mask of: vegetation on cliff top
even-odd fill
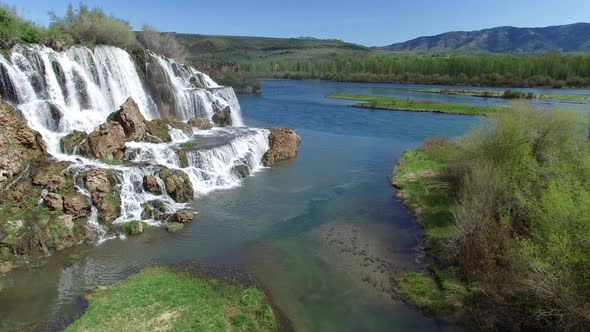
[[[453,282],[460,281],[466,288],[463,306],[458,306],[481,328],[504,329],[582,329],[590,323],[590,290],[587,286],[590,282],[590,144],[588,137],[588,118],[575,113],[555,110],[540,112],[516,104],[515,109],[493,115],[487,125],[455,141],[432,140],[417,150],[404,154],[394,178],[401,197],[415,212],[419,221],[426,229],[428,249]],[[433,301],[421,301],[440,291],[440,283],[427,283],[412,274],[403,278],[401,288],[408,297],[423,307]],[[438,286],[428,291],[418,290],[429,285]]]
[[[142,272],[111,286],[94,290],[89,296],[89,307],[83,316],[68,327],[66,331],[110,331],[114,330],[135,331],[165,330],[169,331],[278,331],[278,323],[272,308],[263,292],[255,288],[226,284],[218,280],[203,276],[198,276],[191,273],[164,268],[147,268]]]
[[[455,114],[474,115],[487,115],[498,111],[499,106],[479,106],[447,103],[431,101],[420,101],[408,99],[403,99],[390,97],[344,93],[333,94],[326,96],[330,98],[363,101],[364,103],[357,104],[352,106],[364,108],[402,111],[423,112],[429,112]]]

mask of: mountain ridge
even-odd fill
[[[377,50],[390,51],[428,52],[435,51],[465,51],[499,53],[536,53],[557,50],[564,52],[590,52],[590,23],[580,22],[571,24],[529,28],[525,27],[503,26],[471,31],[453,31],[430,36],[423,36],[403,42],[372,48]]]

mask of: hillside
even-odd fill
[[[553,50],[559,50],[565,52],[590,52],[590,23],[577,23],[575,24],[537,28],[498,27],[476,31],[461,31],[444,33],[440,35],[421,37],[405,42],[374,48],[379,50],[394,51],[408,51],[417,52],[440,51],[461,51],[507,53],[538,53]]]
[[[363,52],[368,52],[368,48],[358,45],[337,40],[326,40],[310,38],[281,38],[259,37],[227,36],[199,35],[200,34],[176,34],[177,39],[186,46],[192,60],[209,60],[213,59],[218,61],[239,62],[276,57],[286,57],[290,56],[303,57],[334,54],[346,54],[360,51]]]

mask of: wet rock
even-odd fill
[[[191,119],[187,122],[190,126],[198,128],[203,130],[210,129],[213,127],[213,123],[208,119],[202,118],[194,118],[192,119]]]
[[[86,173],[84,178],[85,180],[85,185],[87,189],[90,193],[101,192],[109,192],[111,189],[111,185],[109,179],[109,177],[106,172],[100,169],[95,169]]]
[[[80,149],[83,155],[94,158],[108,160],[122,160],[124,156],[126,136],[122,126],[117,122],[110,121],[97,127],[93,132],[89,134],[86,140],[81,144]]]
[[[125,133],[127,141],[138,141],[142,140],[146,133],[146,122],[144,117],[141,113],[137,104],[130,96],[121,106],[119,110],[110,114],[107,120],[118,122],[122,127]]]
[[[144,232],[144,229],[145,223],[141,221],[133,221],[125,223],[121,226],[122,231],[126,234],[129,235],[136,235],[140,234]]]
[[[77,193],[73,193],[75,194],[70,194],[65,196],[63,202],[64,209],[66,213],[72,216],[77,219],[82,217],[86,217],[90,211],[90,206],[88,201],[86,197]]]
[[[172,213],[167,207],[163,201],[157,200],[153,200],[146,203],[143,210],[142,215],[141,214],[142,219],[151,219],[159,221],[164,221],[169,218]]]
[[[175,222],[169,222],[166,226],[167,231],[174,233],[179,231],[183,229],[184,228],[184,224]]]
[[[179,160],[180,167],[183,168],[189,167],[189,164],[187,152],[184,150],[176,150],[175,152]]]
[[[295,158],[297,155],[299,146],[301,142],[300,136],[291,129],[287,128],[273,128],[270,130],[269,141],[269,149],[263,156],[262,161],[265,166],[271,166],[276,162],[288,159]]]
[[[162,120],[152,120],[150,121],[146,121],[146,128],[147,134],[144,140],[148,142],[153,143],[171,142],[171,137],[169,133],[169,129],[167,124]]]
[[[228,106],[221,110],[223,111],[217,112],[213,115],[212,120],[215,125],[219,127],[225,127],[232,126],[231,112],[231,108]]]
[[[143,184],[144,190],[145,190],[154,194],[157,195],[161,194],[161,189],[156,177],[154,176],[148,175],[150,176],[144,176],[143,180]]]
[[[67,154],[76,154],[80,145],[84,142],[88,135],[84,132],[80,131],[74,131],[62,138],[60,142],[61,151]]]
[[[188,223],[189,223],[193,221],[193,212],[190,210],[186,209],[182,209],[174,213],[170,220],[170,222],[183,223],[181,224]]]
[[[63,211],[64,209],[64,205],[63,196],[60,195],[55,193],[47,193],[42,196],[45,205],[49,210],[54,211]]]
[[[185,203],[193,200],[194,196],[194,191],[191,183],[189,178],[187,174],[180,170],[171,170],[164,167],[160,172],[160,178],[164,181],[166,188],[167,193],[177,202],[181,203]]]

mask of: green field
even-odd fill
[[[256,288],[225,284],[218,280],[166,268],[148,268],[142,272],[112,286],[95,289],[89,296],[90,303],[86,312],[83,316],[68,327],[66,331],[278,331],[278,326],[276,318],[265,294]]]
[[[389,97],[366,95],[342,93],[339,93],[326,96],[329,98],[351,100],[360,101],[364,103],[353,105],[355,107],[375,109],[393,110],[398,111],[423,112],[445,113],[450,114],[477,115],[487,115],[498,111],[500,106],[476,106],[428,101],[418,101],[414,100]]]
[[[526,93],[510,90],[499,91],[487,90],[473,90],[451,89],[436,89],[410,89],[410,91],[430,93],[441,94],[470,96],[475,97],[490,98],[513,99],[532,99],[553,100],[567,103],[590,104],[590,95],[555,94]]]

